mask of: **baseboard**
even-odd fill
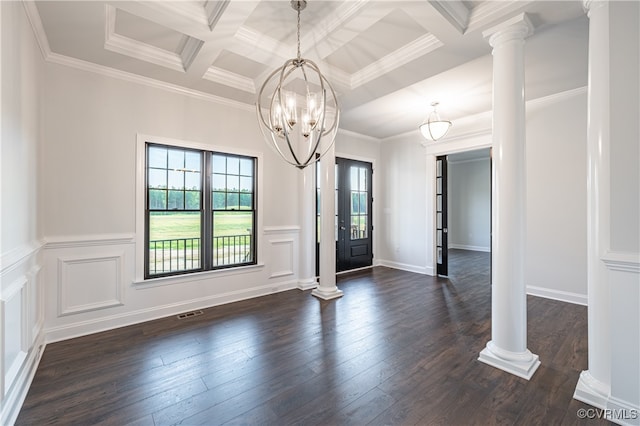
[[[527,285],[526,288],[527,294],[534,296],[541,297],[549,299],[556,300],[579,305],[587,306],[588,302],[587,295],[545,288],[535,286]]]
[[[45,342],[51,343],[141,323],[174,315],[198,309],[203,309],[253,298],[298,288],[298,279],[289,281],[269,284],[239,291],[229,292],[176,303],[143,309],[79,322],[45,329]]]
[[[640,405],[632,405],[632,404],[614,397],[610,397],[607,403],[607,407],[605,413],[607,420],[622,425],[632,425],[636,426],[640,425]]]
[[[434,276],[434,267],[426,267],[407,264],[392,261],[384,260],[378,260],[376,264],[380,266],[383,266],[391,268],[396,269],[427,275]]]
[[[473,251],[485,252],[489,252],[491,251],[490,247],[478,246],[467,245],[461,244],[451,244],[451,242],[448,246],[449,249],[459,249]]]
[[[17,419],[34,377],[46,345],[44,342],[44,336],[41,332],[36,339],[21,368],[13,384],[8,390],[3,402],[0,417],[0,424],[5,425],[13,425]]]

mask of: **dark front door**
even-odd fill
[[[337,233],[336,250],[336,268],[338,272],[364,267],[371,266],[373,257],[372,248],[372,163],[340,158],[336,158],[336,203],[337,207],[336,212]]]
[[[436,159],[436,255],[437,275],[448,276],[448,243],[447,202],[447,156],[438,156]]]
[[[373,257],[372,248],[372,167],[371,163],[341,158],[336,158],[335,217],[336,263],[336,272],[340,272],[363,267],[371,266]],[[316,261],[316,276],[319,272],[320,198],[320,189],[318,184],[317,189],[317,238]],[[319,174],[319,166],[316,170]]]

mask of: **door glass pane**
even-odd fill
[[[358,168],[354,166],[349,167],[350,175],[349,189],[353,191],[357,191],[359,189],[358,178]]]
[[[359,216],[352,216],[351,218],[350,231],[350,239],[353,240],[358,239],[359,231]]]
[[[437,250],[437,263],[442,264],[442,247],[438,247]]]
[[[359,168],[360,172],[359,189],[361,191],[367,191],[367,169],[365,168]]]
[[[437,186],[436,190],[437,194],[442,194],[442,180],[441,178],[437,178],[436,180]]]
[[[436,176],[438,176],[438,177],[442,175],[442,160],[437,160],[436,163]]]
[[[442,195],[437,195],[436,200],[436,210],[438,211],[442,211]]]
[[[437,246],[442,246],[442,230],[437,230]]]
[[[358,214],[359,210],[359,195],[357,192],[353,191],[351,193],[351,214]]]
[[[437,222],[436,227],[440,229],[442,228],[442,214],[443,213],[439,212],[437,214]]]
[[[360,214],[367,214],[368,201],[367,198],[367,192],[363,192],[361,193],[360,194]]]

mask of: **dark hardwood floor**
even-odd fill
[[[202,315],[181,320],[172,317],[48,345],[16,424],[21,425],[63,424],[148,425],[192,424],[355,425],[580,424],[608,424],[602,420],[584,420],[577,417],[579,408],[593,408],[572,399],[580,371],[587,368],[587,339],[586,308],[535,297],[528,297],[528,348],[541,357],[542,365],[529,382],[477,361],[478,355],[490,338],[489,254],[452,250],[450,279],[430,277],[383,267],[339,276],[338,283],[345,296],[334,301],[322,301],[305,292],[294,290],[208,309]]]

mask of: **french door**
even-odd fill
[[[372,239],[372,164],[367,162],[341,158],[336,158],[335,213],[336,273],[364,267],[371,266],[373,262]],[[317,233],[319,236],[320,210],[320,191],[318,187],[317,194],[317,224],[318,222]],[[316,273],[319,274],[319,238],[316,253]]]
[[[436,271],[438,276],[448,276],[448,211],[447,207],[448,203],[447,195],[447,156],[437,156],[436,159]]]

